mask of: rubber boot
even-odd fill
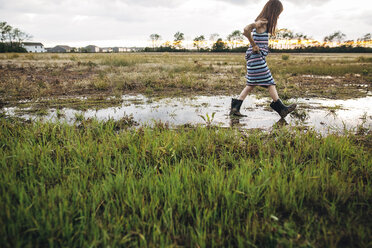
[[[243,100],[234,99],[233,97],[231,104],[231,108],[230,115],[241,117],[246,117],[246,115],[241,114],[240,111],[241,106],[243,102]]]
[[[296,106],[297,106],[296,104],[292,104],[288,106],[284,105],[280,99],[278,99],[278,100],[274,102],[274,100],[270,105],[270,107],[276,111],[281,117],[281,118],[285,118],[288,114],[294,110],[295,110]]]

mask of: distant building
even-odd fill
[[[67,53],[72,51],[73,49],[74,48],[64,45],[60,45],[56,46],[50,49],[48,49],[49,51],[47,52],[56,53]]]
[[[100,52],[107,53],[112,53],[113,52],[113,48],[109,47],[104,47],[106,48],[100,48]]]
[[[21,46],[27,50],[27,52],[34,53],[42,53],[46,52],[46,51],[43,44],[42,43],[34,42],[23,42]]]
[[[125,48],[125,51],[128,52],[140,52],[144,50],[146,48],[142,47],[129,47]]]
[[[86,52],[95,53],[100,52],[100,48],[97,46],[93,45],[89,45],[84,48],[84,49]]]
[[[125,48],[123,47],[113,47],[113,52],[116,53],[125,52]]]

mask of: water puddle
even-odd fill
[[[314,75],[303,75],[300,77],[309,78],[324,79],[334,79],[334,77],[330,76]],[[343,78],[345,77],[340,77]]]
[[[232,118],[228,115],[231,101],[231,96],[198,96],[190,98],[170,98],[156,99],[148,98],[142,95],[124,95],[122,105],[118,107],[112,107],[98,110],[90,109],[86,111],[80,111],[68,108],[57,111],[56,109],[49,109],[42,118],[34,114],[18,114],[18,107],[4,108],[5,113],[11,116],[17,116],[26,119],[39,119],[55,121],[59,120],[72,123],[79,118],[96,118],[100,120],[114,119],[117,120],[125,116],[132,115],[134,120],[141,124],[151,124],[155,121],[160,121],[164,123],[168,123],[172,126],[176,125],[195,124],[206,124],[209,122],[214,125],[219,125],[223,127],[228,127],[233,125],[237,125],[242,128],[251,129],[261,129],[268,130],[280,120],[279,115],[269,108],[270,99],[266,98],[257,98],[253,95],[249,96],[244,102],[241,111],[248,116],[238,119]],[[300,125],[313,128],[323,133],[355,128],[361,125],[366,128],[372,128],[372,96],[349,100],[333,100],[316,98],[306,99],[300,98],[295,100],[298,105],[298,111],[286,117],[286,123],[294,125]]]

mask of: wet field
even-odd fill
[[[58,120],[70,123],[82,118],[95,118],[99,120],[118,119],[130,116],[139,124],[150,124],[156,120],[174,126],[194,124],[218,125],[223,127],[236,126],[246,129],[256,129],[269,130],[278,120],[278,116],[269,107],[270,102],[266,89],[259,88],[244,102],[242,111],[249,117],[238,119],[228,117],[231,96],[235,97],[244,86],[245,63],[243,54],[158,54],[144,53],[144,54],[12,54],[0,55],[0,104],[3,114],[28,119]],[[323,133],[331,130],[354,129],[361,125],[366,128],[371,128],[371,110],[366,106],[371,106],[372,72],[372,55],[366,54],[291,54],[287,57],[280,54],[271,54],[268,58],[268,64],[273,74],[280,97],[288,103],[298,103],[298,109],[281,123],[314,128]]]
[[[244,129],[255,129],[270,130],[276,123],[288,125],[302,126],[316,130],[324,134],[330,132],[341,132],[346,129],[351,130],[360,127],[370,129],[372,125],[372,96],[357,99],[339,100],[316,98],[300,98],[290,102],[298,104],[297,110],[288,116],[285,121],[281,120],[277,113],[269,108],[270,98],[258,98],[254,95],[248,96],[243,105],[241,111],[248,117],[238,118],[229,116],[231,96],[205,96],[164,98],[158,99],[149,98],[143,95],[122,95],[122,102],[120,106],[97,109],[78,110],[70,108],[54,109],[48,109],[40,117],[40,113],[31,113],[32,107],[22,109],[15,107],[4,108],[6,115],[20,117],[26,120],[38,120],[73,123],[80,119],[94,118],[98,120],[119,119],[130,116],[140,125],[151,125],[155,122],[162,122],[174,127],[185,125],[216,125],[222,127],[238,127]]]
[[[283,247],[369,247],[371,243],[372,155],[372,54],[272,54],[267,58],[281,98],[285,104],[297,103],[298,108],[283,120],[269,107],[270,102],[266,88],[258,88],[244,101],[241,111],[248,117],[231,119],[229,112],[232,97],[236,97],[245,85],[245,67],[244,54],[137,54],[0,54],[0,224],[0,246],[9,247]]]

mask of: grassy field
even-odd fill
[[[313,131],[302,131],[296,128],[278,127],[271,132],[243,131],[213,127],[182,127],[170,130],[166,125],[159,123],[152,128],[144,127],[132,129],[130,119],[102,122],[87,120],[70,125],[59,123],[24,122],[11,119],[0,118],[0,247],[9,247],[199,247],[370,247],[372,232],[372,189],[371,185],[372,167],[372,133],[362,129],[358,134],[330,135],[324,137]]]
[[[306,127],[274,126],[271,131],[243,130],[210,126],[184,126],[169,128],[167,124],[156,123],[152,126],[136,126],[133,117],[124,117],[118,121],[99,121],[77,116],[74,124],[19,120],[2,113],[3,107],[16,106],[29,113],[45,114],[49,108],[57,108],[57,116],[63,114],[62,108],[69,107],[80,110],[122,105],[122,94],[142,94],[153,97],[212,95],[237,95],[245,85],[245,65],[244,54],[199,54],[195,53],[175,54],[134,53],[130,54],[0,54],[0,247],[270,247],[372,247],[372,181],[372,131],[362,127],[339,134],[322,135]],[[321,97],[333,99],[348,99],[368,96],[372,85],[372,54],[270,54],[268,61],[283,100],[301,97]],[[267,95],[266,89],[260,88],[255,92],[258,96]]]
[[[51,97],[66,97],[61,106],[74,106],[86,104],[84,107],[115,105],[120,104],[122,94],[140,93],[149,96],[166,96],[195,95],[238,94],[245,85],[245,78],[246,68],[244,54],[154,53],[132,53],[129,54],[0,54],[0,105],[12,106],[19,105],[18,100],[25,100],[38,101],[43,106],[56,106]],[[347,99],[366,96],[371,90],[372,82],[372,54],[271,54],[268,58],[268,63],[275,79],[281,98],[286,99],[300,97],[322,97],[336,99]],[[71,96],[85,96],[89,98],[77,104],[76,99]],[[256,93],[260,95],[267,95],[266,89],[257,88]],[[113,97],[110,102],[106,101],[106,96]],[[42,103],[39,98],[44,98]]]

